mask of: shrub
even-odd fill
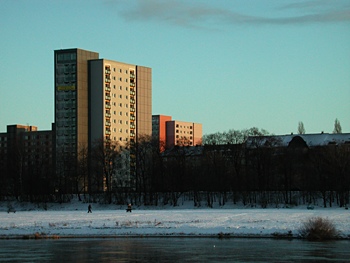
[[[311,218],[304,222],[302,226],[299,230],[300,235],[304,238],[305,238],[309,240],[328,240],[335,239],[339,238],[339,233],[336,229],[332,222],[330,220],[319,217],[313,217],[315,218]]]

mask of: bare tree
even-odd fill
[[[85,145],[80,145],[78,155],[78,168],[77,175],[75,183],[76,183],[76,192],[78,195],[80,201],[80,193],[83,192],[85,198],[85,193],[87,192],[91,193],[89,192],[91,181],[89,180],[88,173],[88,147]]]
[[[224,136],[224,134],[220,132],[217,132],[212,134],[206,135],[204,135],[202,140],[203,142],[203,144],[208,144],[212,145],[217,144],[221,144],[225,143]]]
[[[305,134],[305,129],[304,125],[302,121],[299,121],[298,126],[298,134]]]
[[[136,145],[137,172],[136,175],[136,187],[139,194],[139,201],[143,192],[143,201],[146,205],[150,203],[150,193],[151,187],[152,181],[151,183],[152,165],[152,140],[151,136],[145,135],[139,135]]]
[[[106,194],[106,200],[108,203],[112,203],[112,182],[114,175],[115,177],[118,162],[118,158],[120,155],[120,146],[118,142],[114,141],[107,141],[100,139],[95,142],[92,151],[92,157],[94,170],[96,178],[102,180],[102,189],[98,190],[103,190]]]
[[[338,119],[336,118],[335,120],[333,133],[338,134],[342,133],[342,128]]]

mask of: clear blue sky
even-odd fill
[[[8,124],[28,124],[38,126],[39,130],[49,130],[54,119],[54,106],[53,55],[55,49],[78,48],[99,52],[102,58],[151,67],[153,71],[153,114],[171,115],[176,120],[203,123],[203,134],[256,127],[265,129],[274,134],[286,134],[297,132],[298,122],[303,121],[306,133],[333,132],[335,118],[339,119],[344,132],[350,132],[350,0],[277,1],[263,0],[214,0],[210,1],[174,0],[0,0],[0,132],[4,132]]]

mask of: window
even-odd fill
[[[120,76],[119,81],[122,81],[122,78]]]

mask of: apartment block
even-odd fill
[[[116,141],[123,145],[126,143],[135,143],[137,134],[151,135],[151,111],[152,107],[151,98],[151,69],[144,67],[103,59],[89,61],[89,121],[89,130],[90,132],[89,139],[91,143],[96,140],[101,139]]]
[[[166,133],[166,124],[167,122],[172,120],[172,118],[171,116],[161,115],[153,115],[152,118],[152,138],[158,141],[159,143],[159,148],[161,152],[165,150],[166,146],[166,140],[167,142]]]
[[[0,171],[1,169],[0,181],[1,187],[5,185],[15,185],[14,189],[21,190],[22,193],[34,192],[32,190],[27,189],[31,187],[30,183],[35,177],[37,186],[45,181],[48,182],[48,178],[52,175],[53,167],[53,148],[54,134],[51,130],[39,131],[36,126],[22,125],[17,124],[13,125],[7,125],[7,133],[0,133]],[[2,193],[6,193],[6,189],[0,189]]]
[[[78,49],[67,49],[63,50],[56,50],[54,53],[55,85],[55,113],[56,135],[56,155],[68,154],[72,156],[77,156],[78,146],[88,146],[88,61],[99,57],[99,53]],[[57,164],[59,169],[60,164]]]
[[[170,148],[176,145],[179,146],[194,146],[202,144],[202,124],[197,123],[172,120],[172,116],[160,115],[152,115],[152,134],[153,138],[159,140],[160,150],[162,151],[166,148]],[[163,147],[165,143],[165,148]]]
[[[123,166],[118,169],[118,176],[123,178],[135,175],[136,171],[136,155],[133,151],[138,136],[143,135],[147,135],[151,136],[152,132],[151,121],[152,113],[151,115],[152,105],[151,98],[152,82],[151,69],[146,67],[129,64],[105,59],[89,60],[89,147],[99,140],[118,142],[119,146],[129,146],[130,152],[124,154]],[[125,164],[130,164],[130,169],[126,169]]]
[[[77,160],[80,149],[84,147],[91,149],[94,142],[101,139],[105,142],[117,142],[122,146],[128,145],[130,150],[126,163],[130,164],[127,174],[133,175],[136,170],[136,156],[133,152],[133,146],[136,142],[139,135],[152,135],[152,72],[151,68],[100,58],[98,53],[79,49],[55,50],[55,112],[56,134],[56,172],[64,174],[76,173],[77,168],[73,161],[69,166],[65,160],[70,156],[70,160]]]
[[[194,146],[202,144],[202,124],[180,121],[173,120],[166,122],[167,138],[166,142],[167,148],[173,147],[174,145],[181,146]]]

